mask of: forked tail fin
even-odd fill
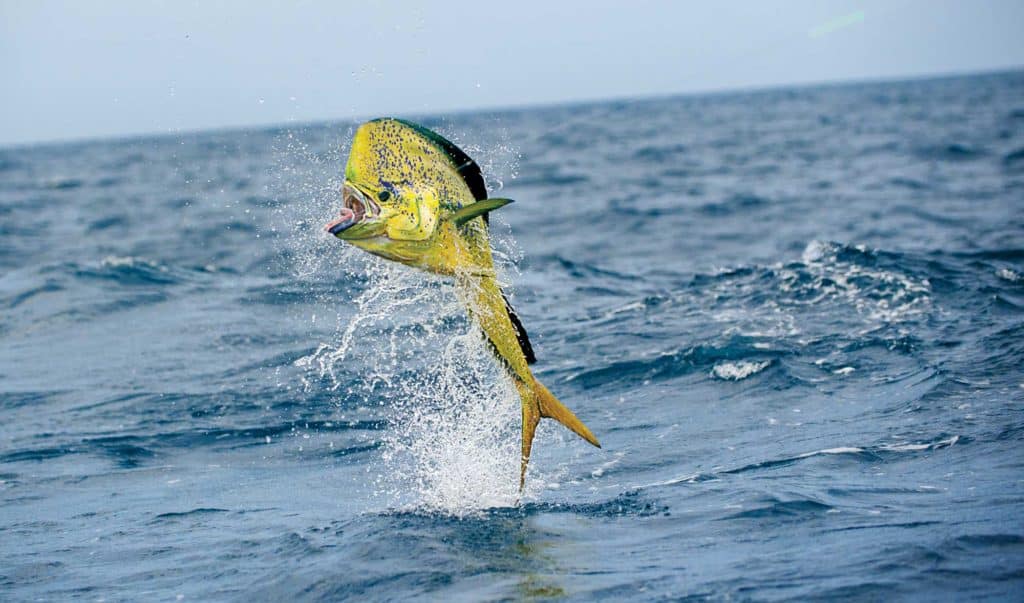
[[[520,492],[524,489],[526,471],[529,460],[536,428],[541,418],[550,418],[557,421],[596,447],[602,447],[597,439],[589,429],[541,383],[534,379],[532,391],[525,391],[529,386],[517,380],[516,385],[524,402],[522,408],[522,453],[520,483]],[[536,405],[526,402],[531,399],[536,400]]]

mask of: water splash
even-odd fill
[[[459,515],[481,509],[517,503],[520,417],[518,396],[506,374],[497,365],[476,326],[469,322],[451,284],[406,268],[370,259],[367,287],[353,299],[338,326],[336,339],[320,344],[314,352],[297,360],[294,364],[320,380],[307,381],[307,387],[320,387],[325,379],[330,387],[360,399],[377,400],[390,426],[382,435],[381,467],[372,480],[374,494],[391,506],[440,511]]]

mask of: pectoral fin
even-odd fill
[[[505,198],[489,198],[467,205],[452,213],[449,217],[457,226],[461,226],[470,220],[513,202],[513,200]]]

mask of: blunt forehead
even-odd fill
[[[371,190],[374,195],[385,189],[396,196],[405,191],[419,191],[457,206],[472,203],[475,199],[447,153],[436,144],[412,128],[398,121],[383,119],[364,123],[356,132],[345,171],[346,178],[357,185]]]

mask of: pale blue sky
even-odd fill
[[[572,2],[522,0],[514,2],[370,2],[81,2],[0,0],[0,144],[403,114],[442,113],[457,110],[607,98],[621,98],[741,88],[991,70],[1024,66],[1024,3],[1019,0],[941,1],[909,0],[863,1],[794,0],[774,2]]]

